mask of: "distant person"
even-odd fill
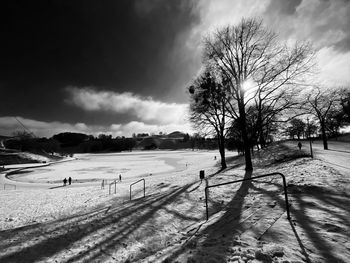
[[[302,146],[301,142],[299,142],[298,145],[299,150],[301,150]]]
[[[72,179],[73,178],[69,177],[68,180],[69,185],[71,185]]]
[[[63,181],[64,186],[66,186],[67,180],[65,177]]]
[[[101,189],[104,189],[104,179],[102,179]]]
[[[120,173],[119,175],[119,181],[121,182],[122,181],[122,177]]]

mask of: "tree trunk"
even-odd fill
[[[328,150],[328,145],[326,132],[325,125],[325,120],[321,120],[321,127],[322,135],[323,145],[325,150]]]
[[[260,135],[260,136],[259,140],[261,148],[265,148],[266,144],[266,141],[263,133],[261,130]]]
[[[245,169],[247,171],[252,171],[253,169],[251,157],[249,141],[248,137],[246,133],[246,131],[244,131],[243,139],[244,143],[245,161],[246,166]]]
[[[224,143],[221,143],[220,149],[218,150],[220,150],[221,164],[221,168],[223,169],[227,168],[227,166],[225,158],[225,148]]]
[[[240,120],[243,143],[244,150],[245,156],[245,163],[246,165],[245,170],[248,171],[252,171],[253,169],[251,157],[250,147],[250,143],[249,138],[247,132],[246,116],[244,104],[244,100],[240,101],[239,106]]]
[[[225,158],[225,138],[223,134],[223,132],[222,131],[219,135],[218,133],[218,143],[220,155],[221,161],[221,169],[223,169],[227,168],[227,166]]]
[[[261,116],[258,116],[257,125],[258,135],[259,141],[261,148],[265,148],[266,144],[266,141],[264,136],[262,120],[261,121]]]

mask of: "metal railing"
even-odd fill
[[[111,187],[114,183],[115,188],[114,186],[114,194],[116,194],[116,180],[113,181],[113,182],[109,184],[109,196],[111,193]]]
[[[5,182],[4,186],[4,190],[6,190],[6,186],[11,186],[12,188],[12,189],[16,190],[16,185],[12,184],[6,184]]]
[[[144,188],[143,186],[144,198],[145,196],[145,179],[141,179],[135,182],[130,185],[130,201],[132,199],[131,190],[133,185],[134,185],[142,181],[143,181],[143,184]]]
[[[273,173],[261,175],[249,178],[242,179],[228,182],[214,185],[206,186],[205,189],[205,193],[206,211],[206,215],[207,221],[209,217],[208,206],[208,194],[207,192],[209,188],[211,188],[226,185],[241,182],[245,181],[252,180],[265,177],[279,175],[282,177],[283,181],[284,193],[285,197],[285,201],[287,213],[287,216],[288,220],[291,220],[290,215],[288,198],[287,193],[287,188],[285,176],[281,173],[278,172],[274,173]]]

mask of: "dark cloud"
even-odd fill
[[[341,52],[346,52],[350,50],[350,1],[338,0],[328,1],[330,0],[320,0],[313,8],[308,14],[312,22],[308,24],[310,28],[309,32],[315,43],[322,43],[323,46],[333,46],[337,50]]]
[[[185,54],[189,51],[177,42],[199,22],[199,17],[195,14],[192,1],[132,1],[128,0],[116,1],[92,1],[88,0],[72,1],[52,0],[50,1],[8,1],[2,4],[0,11],[1,40],[0,47],[0,90],[5,101],[0,104],[1,115],[19,115],[33,119],[69,121],[100,122],[115,120],[116,116],[108,116],[97,113],[87,114],[63,102],[67,95],[63,88],[69,85],[81,87],[87,86],[120,92],[129,91],[145,96],[152,96],[156,99],[165,99],[179,101],[184,98],[181,87],[175,92],[170,92],[175,97],[169,98],[169,89],[173,88],[173,83],[183,84],[191,73],[191,69]],[[128,116],[117,116],[126,120]]]
[[[338,41],[335,45],[336,49],[342,52],[346,52],[350,50],[350,29],[348,33],[347,31],[347,36],[342,39],[343,40]]]

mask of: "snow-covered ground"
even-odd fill
[[[189,170],[193,166],[197,167],[203,161],[211,165],[216,163],[214,159],[218,152],[213,151],[155,151],[141,151],[137,152],[100,154],[75,154],[75,161],[58,163],[48,166],[44,164],[32,164],[26,169],[22,170],[16,174],[8,176],[8,178],[19,182],[42,183],[56,183],[61,184],[64,178],[72,177],[75,182],[101,181],[103,179],[118,179],[120,174],[124,180],[133,181],[137,178],[142,178],[146,176],[162,174],[166,172],[183,171]],[[22,168],[26,166],[22,164],[20,165],[9,165],[4,168]]]
[[[29,173],[23,173],[15,179],[24,180],[26,185],[36,185],[35,181],[41,182],[39,189],[19,188],[12,190],[0,191],[1,206],[0,215],[0,262],[285,262],[350,262],[350,202],[349,179],[320,160],[307,158],[293,158],[304,153],[282,146],[275,146],[256,155],[254,172],[251,176],[273,172],[282,172],[287,178],[292,220],[287,220],[281,177],[277,176],[245,183],[232,184],[210,189],[208,202],[210,218],[206,222],[204,186],[245,178],[246,174],[242,165],[243,160],[231,154],[229,168],[220,172],[214,157],[217,152],[196,152],[186,151],[138,153],[122,156],[135,163],[135,169],[127,162],[113,162],[114,155],[89,155],[79,156],[78,160],[49,166],[50,171],[44,172],[36,169]],[[112,186],[110,196],[108,184],[101,190],[101,178],[113,178],[119,173],[123,173],[123,181],[116,184],[116,195]],[[129,201],[129,184],[143,176],[146,180],[146,197],[143,198],[142,184],[133,185],[133,200]],[[90,179],[85,183],[77,183],[64,187],[55,181],[72,175],[73,179]],[[206,179],[200,182],[198,174],[201,169],[205,169]]]

